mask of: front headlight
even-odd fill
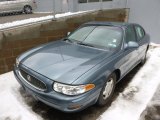
[[[16,57],[16,65],[18,68],[19,64],[19,61]]]
[[[59,83],[55,82],[53,86],[53,89],[57,92],[64,93],[62,94],[69,95],[78,95],[86,92],[94,88],[96,86],[93,84],[82,85],[76,86],[72,86]]]

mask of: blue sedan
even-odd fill
[[[45,103],[46,104],[64,112],[73,112],[80,111],[96,103],[100,106],[103,106],[110,101],[112,97],[117,83],[129,72],[139,63],[144,64],[146,59],[146,55],[149,45],[150,37],[140,25],[136,24],[125,23],[107,22],[89,22],[81,26],[76,30],[63,39],[58,41],[45,44],[32,49],[19,56],[16,60],[16,63],[14,69],[14,73],[17,80],[21,84],[25,91],[32,95],[36,99]]]

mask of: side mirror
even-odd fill
[[[139,44],[137,42],[131,41],[129,42],[128,43],[126,48],[128,49],[129,48],[138,48],[139,46]]]
[[[70,35],[71,32],[68,32],[67,35]]]

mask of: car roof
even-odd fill
[[[84,25],[88,25],[101,26],[112,26],[123,27],[127,27],[129,25],[135,25],[133,23],[121,22],[111,22],[101,21],[103,22],[99,21],[101,22],[96,21],[92,21],[92,22],[85,23]]]

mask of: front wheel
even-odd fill
[[[32,12],[32,7],[30,6],[25,6],[24,9],[24,13],[29,14],[33,13]]]
[[[116,79],[116,75],[117,74],[113,73],[107,78],[106,82],[103,87],[99,96],[97,103],[99,106],[103,106],[103,105],[107,104],[107,101],[108,103],[111,99],[113,95],[115,89]]]

